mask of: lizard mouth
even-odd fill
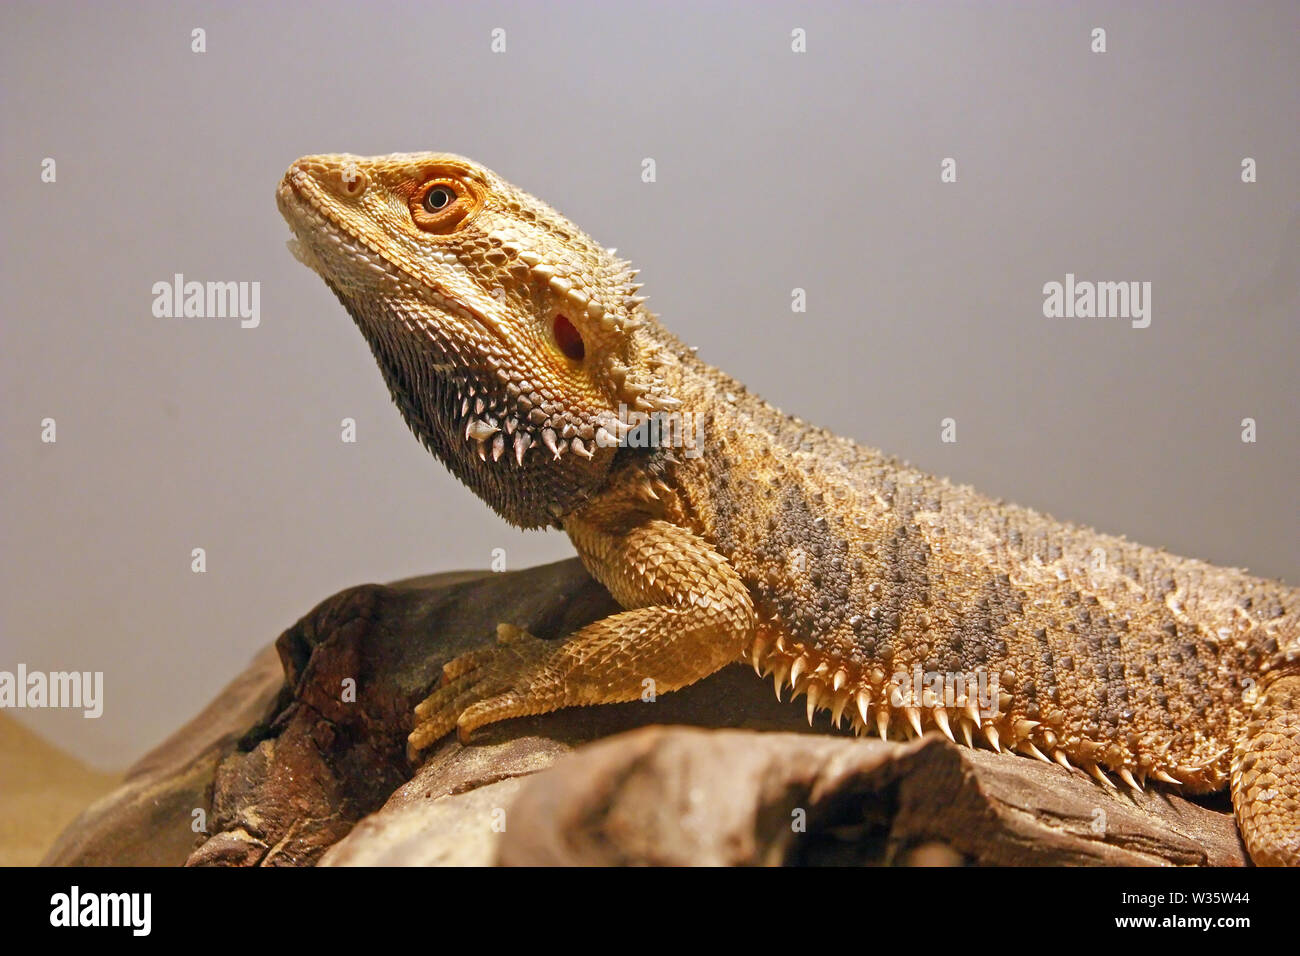
[[[305,171],[291,167],[277,187],[277,206],[293,234],[286,244],[294,258],[320,275],[337,291],[364,293],[374,291],[376,281],[391,280],[394,288],[417,296],[434,308],[457,319],[474,323],[507,345],[509,340],[499,321],[487,312],[450,294],[442,287],[400,265],[364,235],[350,228],[336,216],[325,201],[319,187]],[[336,265],[332,266],[319,251],[328,242],[329,259],[346,262],[359,277],[349,279]]]

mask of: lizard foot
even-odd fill
[[[469,652],[445,663],[440,685],[415,708],[415,727],[408,737],[408,755],[413,761],[420,752],[455,727],[462,742],[479,726],[529,711],[518,710],[532,681],[530,677],[555,649],[555,643],[539,639],[510,624],[502,623],[497,627],[497,645]]]

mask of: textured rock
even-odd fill
[[[574,560],[508,574],[454,574],[349,589],[323,602],[291,628],[201,715],[134,767],[123,786],[82,815],[47,856],[48,863],[307,865],[710,863],[1243,863],[1244,856],[1225,800],[1211,810],[1168,794],[1114,795],[1084,776],[1033,761],[958,748],[937,737],[894,745],[828,734],[824,714],[810,730],[801,708],[776,702],[770,686],[739,666],[651,702],[573,709],[483,727],[469,746],[444,739],[417,768],[408,764],[403,745],[414,708],[450,658],[494,640],[497,621],[511,622],[543,637],[557,637],[615,610],[611,597]],[[196,838],[190,825],[195,808],[206,812],[209,836]],[[796,809],[806,812],[806,831],[792,829]]]
[[[485,866],[496,863],[502,827],[507,819],[506,809],[524,785],[521,778],[506,778],[484,784],[467,792],[446,794],[431,801],[389,803],[381,812],[362,820],[350,834],[326,852],[320,862],[320,866],[412,866],[445,865]]]
[[[935,735],[903,744],[841,738],[653,727],[596,743],[527,782],[508,812],[508,827],[500,842],[499,862],[518,865],[716,865],[941,863],[1103,865],[1207,864],[1240,866],[1246,859],[1234,828],[1224,826],[1224,815],[1175,798],[1147,794],[1115,799],[1086,777],[1026,760],[960,748]]]
[[[214,771],[222,757],[266,717],[283,688],[283,675],[275,650],[267,648],[208,705],[203,711],[129,769],[122,785],[87,808],[59,837],[44,858],[43,865],[180,865],[195,845],[194,810],[209,811]]]

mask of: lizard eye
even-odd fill
[[[454,202],[456,197],[453,191],[445,186],[437,185],[426,193],[423,205],[426,210],[431,213],[436,213],[450,203]]]
[[[448,176],[436,176],[419,187],[410,197],[410,212],[415,223],[422,231],[445,235],[454,232],[475,212],[480,204],[480,197],[471,188]]]

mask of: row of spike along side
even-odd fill
[[[957,699],[952,706],[922,706],[911,702],[891,707],[889,677],[880,666],[861,673],[852,663],[830,660],[780,636],[760,633],[745,656],[760,677],[772,676],[778,701],[786,687],[794,689],[791,698],[805,696],[809,725],[819,710],[829,711],[833,725],[838,729],[847,717],[856,735],[875,733],[882,739],[913,739],[934,728],[951,740],[973,748],[981,744],[997,752],[1013,751],[1072,770],[1083,770],[1111,789],[1118,789],[1097,759],[1107,748],[1103,745],[1080,740],[1074,749],[1079,768],[1072,763],[1056,733],[1038,721],[1021,718],[1013,720],[1005,712],[1012,699],[1005,691],[1000,694],[998,718],[982,718],[976,701],[969,697]],[[1159,767],[1152,757],[1130,766],[1106,766],[1134,790],[1143,790],[1148,778],[1175,785],[1204,782],[1200,768]]]

